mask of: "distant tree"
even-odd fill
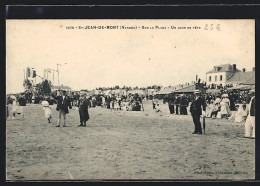
[[[33,86],[32,83],[29,79],[25,79],[23,83],[23,85],[25,89],[26,92],[30,92],[30,94],[33,90]]]
[[[35,95],[38,96],[42,95],[42,83],[39,83],[35,85]]]
[[[117,84],[115,87],[115,89],[119,89],[120,88]]]
[[[52,84],[51,86],[51,81],[46,80],[42,82],[43,92],[43,93],[45,96],[49,96],[51,94],[51,90]]]
[[[39,96],[50,96],[51,94],[51,90],[52,84],[51,86],[51,81],[45,80],[40,83],[36,84],[35,90],[36,88],[36,94]]]

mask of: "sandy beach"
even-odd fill
[[[27,105],[24,109],[25,117],[12,120],[10,115],[6,123],[6,180],[126,180],[188,180],[223,179],[242,180],[255,178],[255,140],[243,138],[244,134],[244,123],[237,123],[223,119],[216,119],[206,118],[206,133],[202,135],[193,135],[194,127],[191,115],[170,115],[166,104],[161,104],[162,113],[155,113],[152,109],[152,102],[144,102],[145,111],[113,111],[98,107],[89,109],[90,119],[87,123],[87,128],[79,127],[79,113],[74,107],[67,116],[67,128],[56,128],[58,113],[55,109],[56,105],[51,107],[53,119],[52,123],[48,123],[41,105]],[[11,104],[8,109],[11,110]]]

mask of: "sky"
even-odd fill
[[[43,76],[43,70],[48,68],[57,70],[57,64],[61,64],[59,68],[59,83],[70,87],[74,90],[87,89],[91,90],[97,87],[130,86],[144,87],[154,85],[170,86],[195,81],[196,73],[200,79],[205,80],[207,71],[211,70],[214,66],[222,64],[236,64],[238,69],[246,68],[250,72],[255,65],[255,20],[173,20],[169,19],[145,20],[94,20],[6,20],[6,93],[17,93],[23,91],[24,69],[31,67],[35,68],[37,75]],[[137,27],[137,29],[78,29],[79,26],[119,26]],[[58,85],[58,73],[54,72],[54,85]],[[154,29],[142,29],[142,26],[149,27],[154,27]],[[191,27],[191,29],[178,29],[178,27]],[[53,81],[53,74],[49,74],[50,80]],[[36,84],[42,79],[36,77]],[[75,29],[66,29],[72,25]],[[167,28],[163,29],[155,28],[156,26]],[[207,24],[208,30],[205,30]]]

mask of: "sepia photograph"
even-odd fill
[[[6,19],[6,181],[51,180],[65,181],[82,180],[255,180],[255,19]]]

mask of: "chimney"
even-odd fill
[[[232,71],[236,71],[236,64],[233,64],[232,67]]]
[[[245,68],[244,69],[243,67],[242,72],[245,72]]]
[[[252,71],[255,71],[255,67],[254,68],[253,66]]]
[[[215,72],[219,71],[218,70],[218,67],[216,66],[214,66]]]

